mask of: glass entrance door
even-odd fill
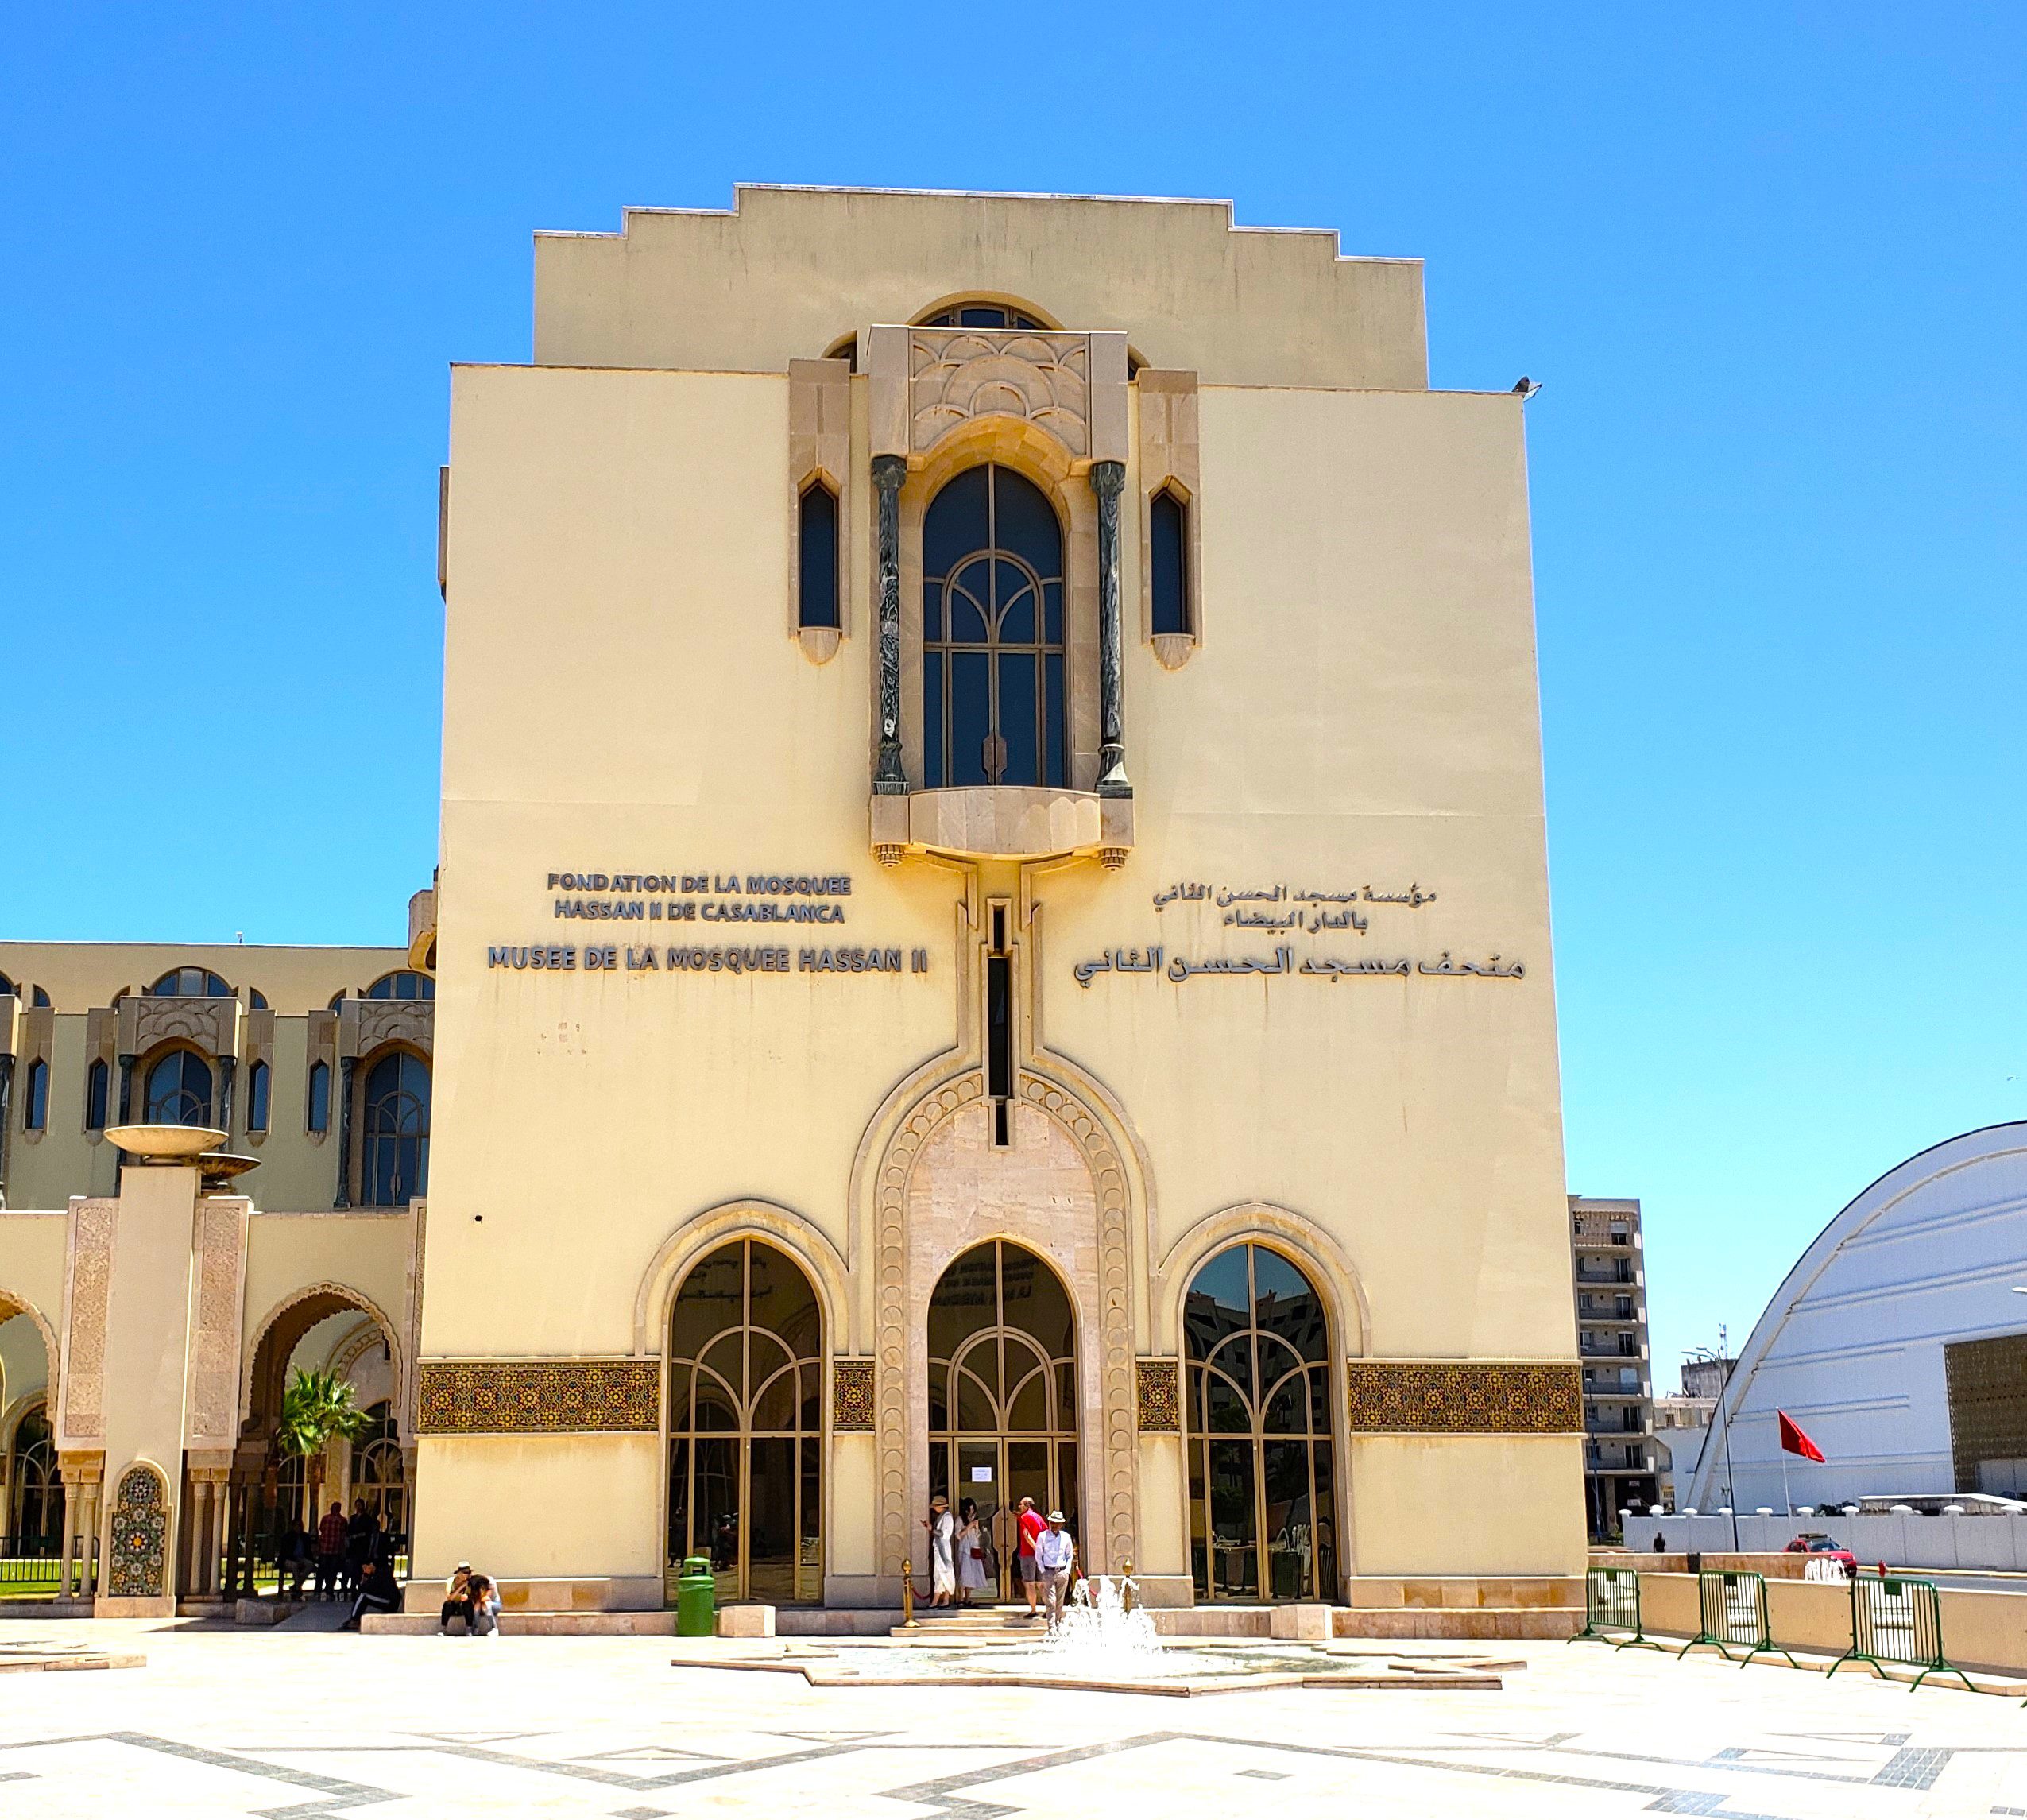
[[[965,1253],[946,1269],[932,1299],[928,1315],[931,1491],[947,1497],[954,1512],[972,1498],[991,1544],[987,1591],[1006,1599],[1017,1595],[1018,1504],[1022,1496],[1031,1497],[1043,1515],[1061,1507],[1077,1534],[1077,1412],[1073,1318],[1067,1291],[1052,1269],[1038,1256],[1010,1241],[993,1240]]]
[[[721,1603],[747,1598],[775,1604],[819,1602],[822,1597],[821,1439],[822,1331],[820,1311],[810,1282],[787,1254],[758,1240],[737,1240],[708,1256],[686,1278],[672,1313],[670,1365],[667,1580],[671,1597],[685,1557],[697,1554],[710,1559]]]

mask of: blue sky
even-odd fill
[[[532,230],[614,230],[623,204],[726,207],[735,180],[1230,196],[1245,223],[1336,227],[1347,252],[1425,258],[1434,383],[1472,389],[1542,378],[1530,436],[1571,1186],[1646,1199],[1658,1377],[1726,1320],[1737,1343],[1806,1239],[1877,1173],[1945,1135],[2027,1113],[2020,833],[2027,255],[2027,13],[2015,6],[1377,6],[950,10],[437,5],[428,8],[17,9],[0,68],[0,590],[8,689],[0,737],[0,931],[29,938],[390,941],[434,858],[440,617],[433,580],[435,470],[444,450],[447,362],[526,358]]]

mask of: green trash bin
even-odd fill
[[[687,1558],[677,1583],[677,1635],[686,1637],[712,1636],[715,1630],[715,1581],[708,1558],[698,1555]]]

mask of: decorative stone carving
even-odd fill
[[[416,1432],[426,1435],[453,1435],[658,1431],[660,1365],[656,1360],[576,1358],[531,1361],[427,1360],[419,1364]]]
[[[138,1462],[128,1467],[118,1480],[111,1510],[110,1561],[104,1590],[113,1598],[158,1598],[165,1596],[165,1567],[168,1512],[166,1485],[162,1477],[152,1466]]]
[[[1460,1361],[1414,1361],[1354,1359],[1347,1361],[1348,1419],[1352,1433],[1547,1435],[1580,1433],[1584,1430],[1580,1369],[1575,1361],[1520,1362]]]
[[[428,1000],[347,1000],[340,1024],[350,1020],[348,1015],[356,1011],[356,1023],[351,1035],[353,1045],[344,1052],[358,1058],[367,1055],[388,1044],[404,1044],[427,1055],[432,1048],[434,1003]]]
[[[1137,1427],[1142,1434],[1179,1434],[1181,1431],[1181,1400],[1179,1382],[1179,1363],[1177,1360],[1142,1358],[1136,1361]]]
[[[1126,1168],[1103,1125],[1078,1098],[1052,1081],[1024,1073],[1020,1082],[1022,1097],[1067,1129],[1085,1156],[1097,1195],[1099,1285],[1098,1335],[1101,1375],[1101,1449],[1109,1566],[1135,1558],[1137,1471],[1134,1430],[1135,1396],[1130,1283],[1129,1212]]]
[[[242,1332],[246,1223],[251,1202],[237,1196],[208,1198],[199,1202],[195,1213],[196,1268],[195,1315],[189,1355],[185,1446],[191,1449],[229,1448],[238,1440],[241,1335]]]
[[[241,1009],[238,999],[230,997],[157,997],[131,993],[120,1003],[120,1049],[123,1053],[141,1055],[166,1042],[185,1041],[215,1058],[238,1053],[238,1021]]]
[[[907,1451],[907,1335],[911,1312],[908,1292],[906,1218],[908,1176],[922,1145],[943,1121],[983,1090],[974,1069],[927,1093],[891,1140],[881,1160],[875,1191],[876,1299],[875,1359],[876,1384],[880,1573],[897,1578],[912,1545]]]
[[[60,1446],[81,1441],[103,1442],[105,1435],[104,1388],[109,1295],[118,1217],[117,1200],[96,1199],[76,1202],[69,1223],[64,1338],[66,1359],[59,1401]]]
[[[992,414],[1011,415],[1047,429],[1075,458],[1087,456],[1090,451],[1090,346],[1088,335],[1051,331],[916,328],[910,335],[911,446],[916,453],[927,450],[949,429],[972,418]]]
[[[1201,640],[1204,604],[1201,591],[1200,469],[1198,381],[1195,372],[1142,368],[1135,381],[1140,405],[1138,415],[1141,635],[1150,641],[1158,663],[1173,671],[1188,660]],[[1186,632],[1155,633],[1152,629],[1152,560],[1149,511],[1153,498],[1166,488],[1180,498],[1186,509],[1185,569],[1190,627]]]
[[[833,1362],[833,1432],[872,1432],[876,1428],[875,1361],[869,1359],[837,1359]]]

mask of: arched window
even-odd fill
[[[331,1068],[327,1063],[319,1060],[310,1067],[308,1078],[305,1114],[305,1129],[314,1133],[327,1133],[329,1127]]]
[[[269,1129],[271,1071],[266,1061],[255,1060],[248,1072],[246,1109],[246,1129],[250,1133],[264,1133]]]
[[[150,1067],[146,1078],[144,1118],[147,1123],[206,1126],[212,1125],[212,1073],[204,1059],[191,1051],[179,1049],[166,1053]]]
[[[145,996],[181,997],[227,997],[234,996],[232,987],[216,974],[197,966],[184,966],[171,970],[146,989]]]
[[[822,1324],[820,1305],[808,1277],[787,1254],[759,1239],[738,1239],[717,1249],[692,1268],[676,1298],[671,1318],[667,1556],[671,1578],[689,1554],[710,1558],[721,1598],[810,1604],[822,1598]]]
[[[1214,1257],[1197,1272],[1186,1296],[1188,1451],[1193,1569],[1199,1597],[1333,1600],[1338,1596],[1329,1331],[1322,1299],[1304,1273],[1276,1251],[1241,1243]]]
[[[837,494],[820,478],[804,486],[799,498],[799,624],[806,628],[834,628],[840,627],[839,511]]]
[[[374,1424],[353,1440],[351,1489],[354,1500],[364,1502],[368,1513],[381,1519],[385,1535],[398,1542],[407,1535],[406,1488],[398,1425],[388,1402],[383,1400],[369,1406],[366,1413]]]
[[[1172,490],[1164,487],[1149,503],[1151,629],[1155,635],[1190,633],[1193,629],[1189,583],[1187,505]]]
[[[85,1106],[85,1128],[90,1131],[103,1130],[107,1124],[110,1091],[110,1070],[103,1059],[95,1059],[88,1067],[86,1083]]]
[[[932,788],[991,784],[1063,786],[1068,779],[1065,713],[1062,537],[1056,513],[1041,490],[1013,470],[989,463],[961,472],[945,486],[930,505],[923,528],[923,742],[926,786]]]
[[[42,1009],[52,1007],[52,1001],[47,991],[40,986],[31,987],[31,1004],[33,1008]]]
[[[369,1206],[399,1206],[427,1193],[431,1085],[428,1066],[420,1057],[404,1050],[385,1055],[368,1072],[365,1091],[361,1204]]]
[[[434,1000],[435,983],[431,976],[413,970],[396,970],[378,978],[360,995],[364,998],[380,1000]],[[331,1008],[335,1009],[344,997],[342,993]]]
[[[8,976],[0,972],[0,997],[19,996],[19,989],[16,983]]]
[[[992,303],[965,303],[942,310],[915,326],[933,327],[962,327],[1039,331],[1045,326],[1028,315],[1004,305]]]
[[[64,1511],[63,1484],[45,1406],[29,1410],[17,1423],[13,1439],[11,1470],[7,1477],[12,1491],[8,1508],[3,1513],[14,1554],[44,1559],[60,1551]]]
[[[257,989],[250,988],[248,997],[249,1009],[255,1010],[269,1009],[269,1002],[263,993]]]
[[[47,1125],[49,1071],[47,1061],[38,1058],[29,1064],[26,1075],[22,1109],[22,1129],[37,1132],[44,1129]]]
[[[939,1280],[927,1309],[930,1488],[951,1498],[954,1509],[970,1497],[993,1540],[1004,1596],[1008,1596],[1019,1542],[1014,1529],[1019,1498],[1031,1496],[1042,1512],[1064,1508],[1075,1531],[1078,1500],[1074,1322],[1069,1294],[1054,1270],[1039,1257],[1011,1241],[989,1241],[954,1259]]]

